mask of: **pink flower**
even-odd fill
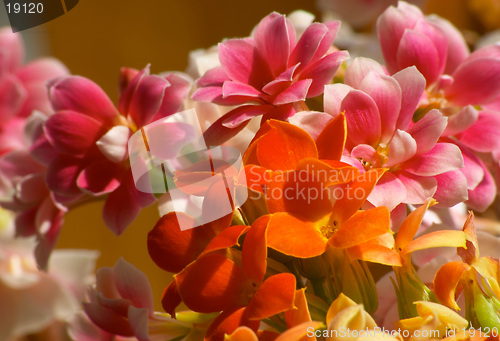
[[[58,203],[50,192],[45,182],[46,167],[32,156],[28,149],[24,148],[7,153],[0,158],[0,176],[3,180],[3,186],[0,186],[0,206],[9,209],[15,213],[14,223],[16,236],[23,237],[35,236],[37,241],[35,256],[39,267],[46,270],[49,256],[57,241],[65,212],[67,208]],[[43,134],[42,127],[46,118],[43,114],[35,112],[26,122],[26,140],[31,142]]]
[[[50,103],[47,96],[46,83],[51,79],[69,74],[67,68],[60,62],[51,58],[39,59],[23,66],[24,50],[20,34],[12,32],[11,28],[2,28],[0,32],[0,53],[1,57],[0,66],[0,155],[12,150],[23,147],[27,144],[23,139],[24,122],[34,109],[47,114],[51,112]]]
[[[459,169],[463,167],[463,159],[460,150],[456,145],[438,141],[447,124],[447,119],[437,110],[433,110],[416,123],[412,123],[412,117],[424,90],[425,81],[415,67],[406,68],[391,77],[387,75],[379,64],[370,59],[356,58],[346,71],[344,84],[336,84],[325,86],[325,111],[334,117],[344,110],[347,122],[346,162],[349,162],[363,170],[382,167],[389,169],[378,182],[375,188],[368,197],[368,201],[375,206],[387,206],[391,211],[401,203],[410,204],[422,204],[428,197],[435,197],[442,206],[448,207],[467,199],[467,181]]]
[[[258,24],[254,31],[253,37],[241,39],[231,39],[219,44],[218,52],[221,66],[207,71],[197,82],[199,89],[192,95],[194,100],[226,105],[239,105],[215,122],[204,134],[209,145],[218,145],[241,131],[252,117],[264,115],[264,119],[274,118],[284,120],[293,115],[302,102],[307,98],[318,96],[323,93],[325,85],[330,83],[341,62],[347,59],[348,55],[346,51],[334,51],[332,45],[339,25],[338,21],[324,24],[316,23],[310,24],[297,42],[296,32],[291,22],[283,14],[271,13]]]
[[[138,72],[128,69],[123,70],[121,81],[122,92],[117,110],[109,98],[98,85],[85,78],[77,76],[62,78],[51,83],[49,88],[50,100],[56,112],[45,123],[45,135],[37,141],[34,152],[37,157],[47,160],[47,185],[59,202],[75,204],[76,200],[85,200],[84,195],[93,196],[107,195],[103,213],[105,223],[115,234],[121,234],[135,218],[141,209],[153,203],[155,199],[152,194],[139,192],[135,187],[127,155],[127,143],[130,135],[147,124],[178,111],[191,85],[190,81],[181,74],[171,73],[164,76],[149,75],[149,68]]]

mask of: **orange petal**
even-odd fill
[[[479,273],[480,275],[484,277],[492,291],[496,297],[500,297],[500,287],[499,283],[500,279],[500,267],[499,260],[491,257],[481,257],[472,265]]]
[[[260,284],[264,278],[267,267],[267,228],[270,217],[268,215],[260,218],[253,223],[250,231],[246,234],[242,251],[242,266],[247,276]]]
[[[320,219],[330,213],[332,209],[331,195],[329,190],[312,174],[302,171],[290,171],[288,172],[275,172],[266,193],[268,208],[270,213],[279,212],[286,212],[305,219],[309,221],[315,221]]]
[[[436,295],[440,302],[447,306],[456,310],[461,310],[455,300],[455,296],[457,287],[464,272],[471,268],[468,265],[462,262],[458,261],[453,261],[443,265],[436,273],[433,283],[434,291]]]
[[[244,326],[249,328],[256,333],[260,324],[260,321],[252,321],[248,319],[245,307],[240,309],[222,312],[212,323],[206,332],[204,340],[207,341],[224,341],[226,335],[230,335],[238,328]]]
[[[248,317],[253,320],[260,320],[291,309],[294,307],[294,301],[296,281],[294,275],[289,273],[282,273],[270,277],[265,281],[262,284],[247,307]]]
[[[274,213],[270,219],[267,234],[268,246],[284,254],[300,258],[308,258],[320,255],[325,251],[327,241],[314,226],[313,223],[303,221],[294,217],[287,213]]]
[[[233,200],[235,187],[234,179],[221,178],[217,182],[212,183],[203,196],[202,213],[202,218],[204,223],[214,221],[232,213],[235,205]]]
[[[373,239],[369,241],[347,249],[349,256],[355,259],[361,259],[363,260],[386,265],[391,266],[401,266],[401,260],[398,252],[391,247],[387,247],[384,243],[381,243],[379,239],[384,236]],[[394,240],[393,234],[387,234],[390,238]]]
[[[405,248],[413,239],[419,228],[422,222],[423,217],[428,208],[436,203],[435,199],[429,198],[424,204],[419,207],[409,214],[402,224],[396,236],[396,247],[401,250]]]
[[[242,269],[236,265],[233,261],[218,253],[211,253],[201,257],[191,264],[184,270],[175,276],[180,296],[187,307],[194,311],[204,313],[217,312],[232,308],[245,306],[248,302],[247,293],[247,279]]]
[[[479,252],[476,231],[474,221],[474,215],[471,211],[463,227],[463,231],[465,234],[467,240],[466,244],[466,248],[458,248],[457,253],[462,259],[462,260],[468,264],[471,264],[476,261],[479,257]]]
[[[336,160],[340,160],[342,156],[346,141],[347,135],[347,126],[344,113],[340,113],[340,114],[328,122],[316,140],[316,144],[318,149],[318,154],[320,159]]]
[[[343,187],[343,192],[342,194],[335,203],[332,214],[332,221],[336,221],[339,226],[361,208],[364,202],[375,186],[380,177],[385,173],[386,169],[374,169],[361,174],[352,182]]]
[[[402,257],[407,254],[410,254],[415,251],[420,250],[431,248],[440,247],[465,247],[466,241],[465,234],[461,231],[443,230],[445,231],[437,231],[429,233],[419,237],[408,244],[400,253]]]
[[[355,214],[341,225],[329,240],[329,245],[336,248],[349,248],[366,242],[377,237],[390,232],[390,213],[386,207],[382,206],[359,212]]]
[[[246,165],[240,173],[240,175],[237,181],[238,184],[243,185],[257,192],[264,193],[264,187],[270,179],[269,175],[267,175],[268,170],[260,166],[252,165]]]
[[[244,327],[238,327],[232,334],[225,337],[225,341],[259,341],[259,340],[253,330],[247,327],[243,326]]]
[[[178,212],[171,212],[160,218],[154,227],[149,233],[147,243],[148,247],[148,251],[152,259],[158,266],[166,271],[176,273],[180,271],[190,263],[195,260],[214,236],[216,235],[212,230],[204,226],[202,226],[181,231],[179,223],[183,226],[194,226],[194,219],[186,214]]]
[[[294,304],[294,308],[285,312],[285,317],[287,325],[290,328],[297,325],[302,324],[300,323],[311,321],[311,319],[308,307],[308,303],[305,294],[305,288],[295,291]]]
[[[217,250],[228,248],[233,246],[238,245],[238,240],[250,227],[246,226],[239,225],[235,226],[231,226],[220,232],[207,246],[200,256]]]
[[[294,170],[299,162],[301,160],[308,157],[317,158],[317,150],[313,139],[307,132],[289,123],[274,120],[270,120],[265,123],[270,125],[271,129],[260,138],[257,143],[256,155],[260,165],[270,170]]]
[[[300,161],[297,167],[297,172],[306,172],[310,174],[309,177],[313,178],[322,183],[325,188],[334,185],[346,183],[355,180],[359,174],[359,169],[343,162],[338,161],[320,160],[312,158],[307,158]]]
[[[182,301],[179,295],[177,285],[174,279],[165,289],[162,295],[161,303],[163,308],[167,313],[171,315],[172,318],[175,318],[175,309]]]

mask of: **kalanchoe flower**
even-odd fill
[[[117,110],[111,101],[98,85],[83,77],[75,76],[58,79],[50,84],[49,91],[51,102],[56,113],[49,118],[45,125],[45,135],[38,140],[33,148],[35,157],[47,160],[47,174],[46,178],[49,189],[54,193],[57,200],[63,203],[73,203],[84,195],[99,196],[108,194],[103,213],[105,223],[115,234],[121,234],[137,215],[141,209],[153,203],[155,199],[152,194],[139,192],[134,184],[127,153],[127,143],[130,135],[145,125],[178,111],[190,87],[190,81],[181,74],[173,73],[163,76],[149,75],[149,67],[139,72],[125,69],[121,79],[122,92]]]
[[[46,83],[51,79],[67,75],[69,71],[60,61],[50,58],[39,59],[23,66],[24,50],[22,39],[20,33],[12,33],[10,26],[0,29],[0,53],[1,57],[0,65],[0,155],[12,150],[27,146],[23,138],[23,131],[26,118],[35,110],[41,111],[47,115],[51,113],[51,109],[46,90]]]
[[[194,100],[211,102],[224,105],[240,105],[217,121],[206,131],[205,136],[209,145],[218,145],[237,133],[245,127],[250,118],[261,115],[266,119],[273,118],[283,120],[294,114],[306,98],[314,97],[323,93],[324,85],[330,83],[341,62],[349,57],[346,51],[334,51],[332,44],[339,26],[339,22],[319,23],[310,24],[297,42],[295,29],[290,21],[283,15],[272,13],[260,21],[255,29],[252,37],[243,39],[230,39],[219,44],[219,58],[221,66],[208,71],[196,82],[199,88],[193,95]]]
[[[407,68],[389,77],[379,64],[370,59],[358,58],[346,69],[345,84],[336,84],[325,86],[325,112],[335,117],[344,111],[347,123],[346,161],[363,169],[384,167],[388,169],[367,199],[373,206],[385,206],[392,210],[401,204],[421,204],[428,198],[434,196],[442,206],[449,207],[467,199],[467,179],[459,170],[464,166],[461,150],[455,145],[438,141],[446,127],[447,119],[438,110],[433,110],[416,123],[412,123],[412,116],[424,91],[425,81],[420,73],[413,67]]]
[[[500,269],[499,260],[492,257],[480,257],[474,221],[474,214],[471,212],[464,225],[463,230],[467,239],[466,248],[463,247],[457,248],[457,253],[462,259],[462,261],[454,261],[447,263],[440,268],[436,274],[434,280],[434,290],[439,300],[447,306],[456,310],[460,309],[455,299],[458,294],[463,290],[465,298],[466,312],[466,317],[474,328],[500,328]]]
[[[14,222],[16,237],[36,237],[37,243],[35,250],[35,256],[38,266],[42,269],[47,269],[48,260],[52,250],[56,244],[63,221],[63,216],[68,209],[57,202],[47,187],[45,180],[46,168],[40,161],[35,159],[26,148],[12,151],[0,158],[0,178],[4,179],[5,184],[0,186],[0,205],[16,213]],[[43,134],[42,128],[46,118],[41,112],[35,112],[32,116],[26,120],[25,137],[27,141],[32,142]]]

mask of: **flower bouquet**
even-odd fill
[[[189,71],[151,74],[148,66],[141,70],[122,68],[119,81],[120,97],[116,104],[90,79],[72,74],[56,59],[41,59],[22,66],[23,46],[19,36],[6,29],[0,32],[0,115],[0,183],[2,227],[0,242],[0,340],[10,340],[30,334],[50,340],[249,340],[499,340],[500,321],[500,229],[495,217],[500,160],[500,43],[487,44],[472,52],[459,30],[442,17],[424,15],[418,6],[404,2],[381,1],[375,5],[362,0],[329,8],[327,0],[320,3],[330,15],[359,5],[364,11],[351,20],[354,27],[375,16],[380,60],[371,49],[362,50],[361,34],[340,30],[340,21],[313,22],[313,15],[300,10],[287,15],[272,13],[262,19],[247,38],[224,40],[216,47],[191,53]],[[117,236],[123,233],[143,208],[157,204],[161,217],[146,236],[149,256],[159,268],[174,275],[160,298],[163,311],[156,311],[148,276],[122,258],[112,267],[100,268],[92,275],[97,252],[54,250],[66,212],[96,199],[105,200],[101,219]]]

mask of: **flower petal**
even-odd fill
[[[324,127],[316,140],[316,143],[318,151],[318,156],[320,159],[335,160],[340,160],[343,154],[347,137],[347,124],[345,116],[342,112],[341,114],[331,120]]]
[[[396,73],[392,76],[400,85],[402,94],[401,99],[401,110],[397,121],[396,128],[406,131],[410,124],[414,113],[426,87],[426,81],[423,75],[419,72],[415,66],[411,66]]]
[[[442,115],[438,110],[434,109],[427,113],[424,117],[410,127],[407,131],[413,138],[416,142],[416,153],[421,154],[425,153],[431,150],[435,145],[446,127],[447,123],[447,118]]]
[[[144,273],[131,264],[127,262],[122,258],[120,258],[113,267],[113,274],[116,287],[121,296],[122,297],[130,300],[135,307],[140,308],[146,308],[152,316],[154,308],[153,301],[153,293],[148,279]]]
[[[458,261],[452,261],[445,264],[437,271],[433,282],[434,288],[434,292],[441,303],[447,306],[456,310],[460,310],[459,306],[455,300],[456,291],[463,273],[469,269],[468,265],[462,262]]]
[[[438,143],[428,152],[414,157],[402,164],[401,168],[410,173],[420,176],[433,176],[464,167],[462,154],[456,145],[449,143]]]

